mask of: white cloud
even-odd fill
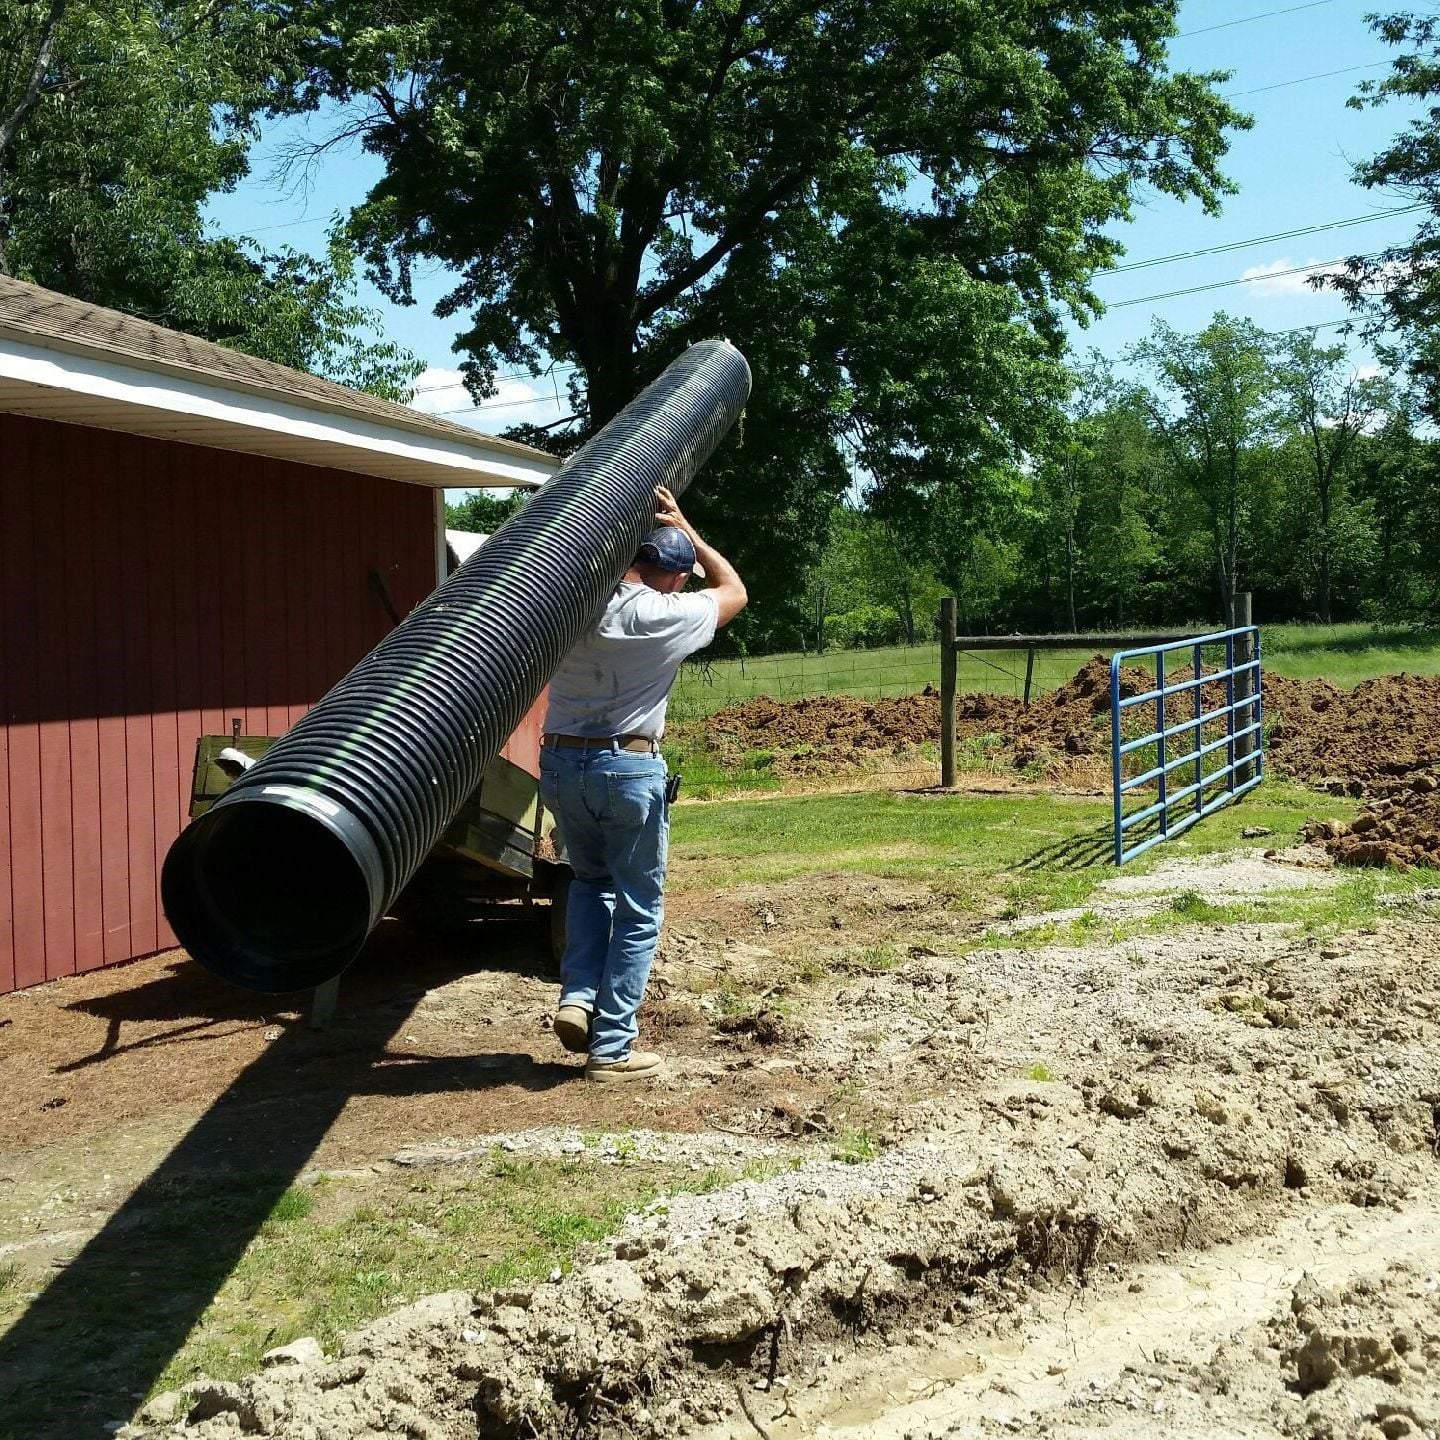
[[[1247,293],[1262,296],[1313,295],[1317,293],[1312,281],[1313,277],[1344,272],[1344,262],[1340,259],[1323,261],[1315,259],[1300,262],[1284,257],[1266,264],[1253,266],[1244,270],[1240,278],[1248,282]]]
[[[548,383],[514,378],[500,378],[495,395],[474,406],[463,384],[460,370],[430,365],[415,380],[411,407],[430,415],[441,415],[460,424],[493,434],[522,423],[548,424],[569,412],[557,405],[554,390]],[[561,406],[565,403],[565,390],[561,386]]]

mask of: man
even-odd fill
[[[574,874],[569,897],[561,995],[553,1032],[569,1051],[588,1054],[586,1078],[602,1082],[645,1081],[663,1074],[660,1055],[634,1048],[636,1020],[658,941],[662,920],[668,834],[667,769],[659,751],[668,697],[682,660],[706,645],[747,603],[746,587],[728,561],[700,538],[667,489],[657,490],[656,526],[614,592],[594,631],[579,642],[551,679],[539,792],[554,816]],[[682,594],[699,561],[708,588]]]

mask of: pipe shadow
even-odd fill
[[[0,1338],[0,1437],[10,1440],[72,1440],[129,1417],[184,1344],[284,1195],[304,1170],[353,1095],[418,1095],[504,1084],[540,1091],[573,1079],[581,1072],[569,1064],[538,1062],[528,1055],[421,1056],[386,1052],[429,984],[462,968],[432,953],[402,1000],[395,1000],[395,936],[382,929],[356,967],[340,1014],[330,1029],[316,1033],[292,1013],[280,1036],[246,1067]],[[185,988],[215,982],[178,972],[127,995],[106,997],[98,1008],[133,1018],[158,1011],[162,1018],[186,1008]],[[223,989],[233,998],[227,1017],[257,1019],[287,1002]],[[189,1039],[184,1027],[168,1035],[169,1044]]]
[[[226,983],[187,958],[174,964],[168,973],[132,987],[78,1000],[64,1009],[106,1021],[106,1034],[97,1050],[55,1067],[55,1074],[74,1073],[131,1052],[205,1040],[244,1030],[287,1025],[283,1016],[296,1010],[296,996],[264,996]],[[346,1003],[351,1007],[413,1005],[431,985],[478,966],[538,979],[555,979],[555,962],[542,957],[548,945],[548,912],[479,921],[441,933],[420,933],[394,919],[383,919],[369,948],[345,976]],[[379,969],[376,963],[385,946],[416,946],[420,955],[406,959],[405,972],[410,982],[397,993],[393,974]],[[124,1024],[170,1022],[173,1028],[121,1044]],[[483,946],[483,961],[475,951]]]

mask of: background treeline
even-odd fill
[[[1041,454],[1011,476],[1009,508],[986,525],[971,524],[958,504],[894,516],[881,489],[869,489],[836,510],[821,562],[803,577],[803,600],[787,634],[773,636],[780,648],[878,646],[930,638],[939,596],[956,594],[962,626],[975,631],[1067,630],[1229,618],[1235,592],[1249,589],[1266,620],[1433,620],[1440,604],[1440,448],[1408,388],[1389,376],[1354,369],[1343,347],[1322,345],[1311,330],[1275,337],[1221,313],[1198,335],[1182,335],[1162,324],[1123,357],[1123,378],[1097,358],[1075,375],[1071,401]]]
[[[1228,619],[1236,591],[1253,591],[1257,614],[1267,620],[1432,620],[1440,610],[1440,445],[1409,387],[1371,367],[1355,369],[1342,345],[1323,345],[1312,330],[1273,336],[1249,323],[1219,313],[1198,335],[1181,334],[1158,322],[1149,338],[1126,353],[1119,373],[1097,356],[1073,373],[1071,395],[1037,455],[988,487],[1000,497],[978,521],[962,475],[920,506],[858,472],[849,495],[826,515],[826,539],[813,563],[803,564],[784,545],[756,552],[749,563],[767,568],[771,600],[741,639],[749,653],[879,647],[930,640],[941,596],[956,595],[962,627],[973,632],[1058,631]],[[479,494],[451,510],[451,524],[488,533],[520,502]]]

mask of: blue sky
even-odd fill
[[[1379,150],[1413,112],[1394,102],[1377,110],[1353,111],[1344,103],[1362,81],[1383,76],[1392,51],[1371,34],[1363,19],[1377,0],[1187,0],[1173,54],[1177,68],[1233,71],[1224,91],[1256,118],[1253,130],[1235,136],[1225,169],[1240,188],[1217,218],[1164,197],[1145,196],[1132,223],[1118,227],[1131,263],[1373,214],[1404,202],[1360,189],[1350,180],[1353,164]],[[1079,348],[1095,347],[1113,358],[1148,331],[1155,315],[1182,329],[1199,329],[1218,308],[1249,317],[1270,330],[1337,321],[1348,312],[1338,296],[1313,292],[1301,276],[1287,276],[1161,299],[1148,297],[1366,252],[1406,238],[1415,228],[1413,214],[1100,277],[1095,288],[1114,309],[1075,337]],[[233,194],[216,198],[210,210],[219,230],[317,250],[332,216],[358,201],[379,173],[375,161],[355,150],[329,156],[305,190],[286,189],[275,176],[275,160],[298,126],[276,126],[259,146],[251,177]],[[381,312],[389,334],[426,360],[422,407],[447,414],[469,404],[463,388],[443,388],[457,380],[452,342],[459,325],[429,313],[448,285],[443,271],[420,276],[415,307],[395,307],[367,285],[363,298]],[[544,422],[560,415],[549,381],[505,380],[494,403],[452,417],[494,432],[523,418]]]

